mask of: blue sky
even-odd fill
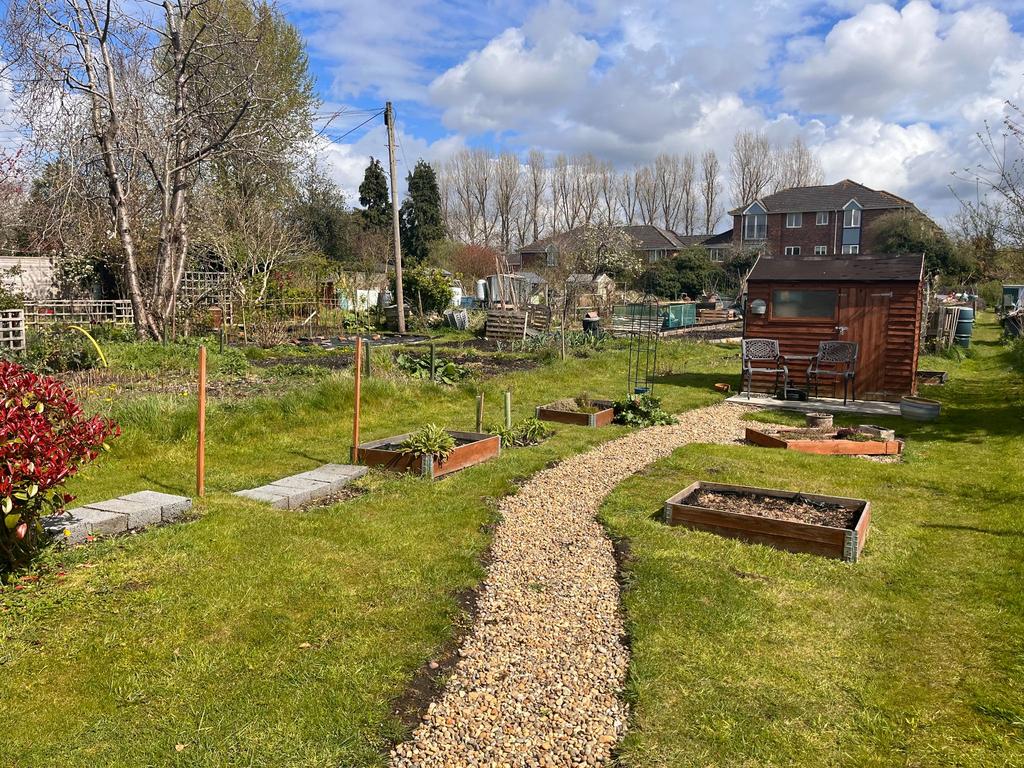
[[[855,0],[816,3],[799,0],[737,0],[733,2],[610,1],[477,2],[408,0],[286,0],[284,8],[305,36],[325,109],[368,109],[392,99],[398,112],[403,166],[421,157],[440,162],[462,147],[484,145],[501,151],[590,152],[626,168],[664,151],[683,152],[714,148],[725,161],[735,132],[757,127],[781,143],[800,135],[819,153],[829,182],[846,177],[908,196],[940,218],[954,209],[950,173],[980,161],[975,132],[1001,120],[1005,100],[1024,98],[1024,1],[983,3],[951,2],[868,3]],[[368,156],[384,154],[384,133],[378,121],[324,148],[323,160],[346,190],[355,190]],[[366,117],[355,113],[338,118],[327,133],[336,139]]]

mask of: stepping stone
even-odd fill
[[[137,492],[110,500],[91,503],[67,511],[63,514],[44,517],[42,523],[45,531],[53,538],[59,538],[70,544],[84,543],[88,536],[100,534],[113,535],[143,528],[149,525],[177,520],[193,507],[190,498],[146,490]]]
[[[121,499],[145,504],[149,506],[160,508],[160,514],[162,522],[170,522],[178,520],[186,513],[192,509],[192,502],[190,498],[159,492],[144,490],[120,497]]]
[[[235,492],[235,495],[267,503],[279,509],[295,509],[314,500],[327,496],[339,490],[352,481],[366,474],[368,467],[353,465],[327,464],[316,469],[283,478],[257,488]]]

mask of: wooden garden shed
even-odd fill
[[[830,257],[760,257],[749,274],[744,323],[744,337],[778,339],[781,354],[785,357],[794,387],[804,387],[809,357],[816,353],[820,341],[833,340],[857,342],[859,346],[856,382],[858,400],[897,400],[902,396],[915,393],[923,297],[923,254],[849,255]],[[769,377],[754,381],[754,390],[770,391],[773,383]],[[842,396],[838,391],[820,390],[822,396]]]

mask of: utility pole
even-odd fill
[[[398,185],[396,165],[395,146],[394,112],[391,101],[387,101],[385,111],[385,123],[387,130],[390,171],[393,227],[394,252],[396,279],[396,294],[398,333],[405,334],[405,324],[400,234]]]

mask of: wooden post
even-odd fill
[[[197,496],[202,498],[205,494],[205,456],[206,420],[206,389],[207,367],[207,351],[205,345],[199,347],[198,405],[197,446]]]
[[[364,374],[367,378],[371,376],[371,359],[372,349],[368,340],[365,345],[364,368]]]
[[[397,325],[399,335],[404,335],[406,330],[405,319],[400,229],[398,183],[395,150],[395,137],[394,114],[392,103],[388,100],[385,107],[385,124],[387,129],[391,190],[393,225],[393,236],[396,280],[396,302],[398,314]]]
[[[358,454],[360,423],[361,393],[361,367],[360,362],[362,355],[362,338],[357,335],[355,343],[354,388],[354,403],[353,436],[352,459],[353,463],[358,463]]]
[[[480,434],[483,430],[484,397],[483,392],[477,396],[476,423],[476,432]]]
[[[435,381],[435,346],[434,342],[431,342],[429,348],[430,379],[432,382]]]
[[[510,390],[504,393],[504,408],[505,424],[506,428],[511,428],[512,424],[512,417],[511,408],[512,398]]]

